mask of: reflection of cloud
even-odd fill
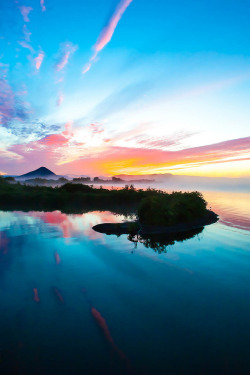
[[[114,352],[119,355],[120,360],[124,361],[125,362],[127,367],[129,368],[130,366],[130,362],[129,360],[124,353],[115,343],[113,337],[112,337],[108,326],[105,319],[103,317],[97,309],[95,309],[92,305],[91,309],[91,313],[93,317],[97,323],[100,328],[102,332],[102,333]]]
[[[86,214],[79,214],[69,215],[65,214],[60,211],[55,211],[51,212],[30,212],[29,215],[38,218],[42,220],[46,223],[57,227],[62,233],[63,238],[71,238],[76,236],[80,236],[84,235],[91,239],[99,239],[103,237],[103,235],[93,230],[92,227],[97,224],[105,222],[113,223],[120,222],[123,217],[117,216],[107,211],[103,212],[94,211]],[[55,253],[55,257],[57,264],[60,263],[60,259],[59,254]]]
[[[101,32],[94,47],[94,53],[87,65],[84,68],[82,72],[84,74],[89,71],[91,67],[99,52],[109,43],[120,20],[123,14],[132,1],[133,0],[121,0],[117,6],[115,10],[108,23]]]

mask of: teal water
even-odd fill
[[[190,239],[165,247],[162,253],[141,243],[128,241],[126,234],[119,237],[100,234],[92,230],[93,225],[103,222],[119,222],[126,218],[107,212],[93,212],[81,215],[67,215],[57,211],[48,213],[40,212],[0,212],[0,374],[73,374],[250,374],[250,226],[250,194],[204,192],[210,206],[220,215],[220,221],[204,228],[202,232]]]

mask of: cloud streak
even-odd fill
[[[46,8],[44,4],[44,0],[40,0],[40,3],[42,12],[45,12],[46,10]]]
[[[26,25],[24,25],[23,28],[23,32],[25,41],[30,42],[30,37],[32,34],[28,29]]]
[[[35,52],[33,48],[30,44],[25,41],[18,41],[18,44],[22,46],[23,48],[27,49],[33,54]]]
[[[23,18],[24,22],[28,22],[30,21],[29,18],[29,14],[33,9],[33,8],[26,6],[21,6],[19,7],[22,17],[23,15]]]
[[[69,61],[70,56],[77,50],[77,46],[74,45],[70,42],[66,42],[61,45],[61,49],[56,63],[55,68],[57,72],[62,71],[68,63]]]
[[[98,54],[111,40],[118,23],[122,17],[124,13],[130,4],[133,0],[121,0],[117,6],[115,10],[108,23],[101,32],[94,46],[94,53],[90,59],[90,60],[85,66],[83,69],[82,74],[83,74],[87,73],[90,69],[96,58]]]
[[[38,71],[39,71],[43,61],[45,55],[43,51],[40,51],[38,55],[34,60],[35,62],[35,66]]]
[[[64,97],[62,93],[59,93],[59,94],[56,104],[57,106],[61,106],[61,105],[63,102],[64,101]]]

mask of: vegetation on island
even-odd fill
[[[170,194],[160,192],[157,194],[148,196],[142,200],[138,208],[138,216],[141,223],[144,224],[167,226],[171,226],[180,223],[186,223],[204,216],[207,212],[207,203],[200,192],[194,191],[196,192],[174,192]]]

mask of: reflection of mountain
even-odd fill
[[[58,176],[54,173],[48,169],[44,167],[41,167],[35,170],[17,177],[17,179],[25,179],[42,178],[57,178]]]
[[[182,242],[186,240],[190,239],[194,237],[203,231],[204,227],[200,228],[189,231],[177,233],[173,233],[165,235],[154,235],[148,236],[134,235],[130,235],[130,234],[127,236],[128,240],[134,243],[136,248],[138,243],[142,243],[146,248],[150,248],[159,253],[166,253],[167,251],[167,247],[176,243],[174,242]]]

